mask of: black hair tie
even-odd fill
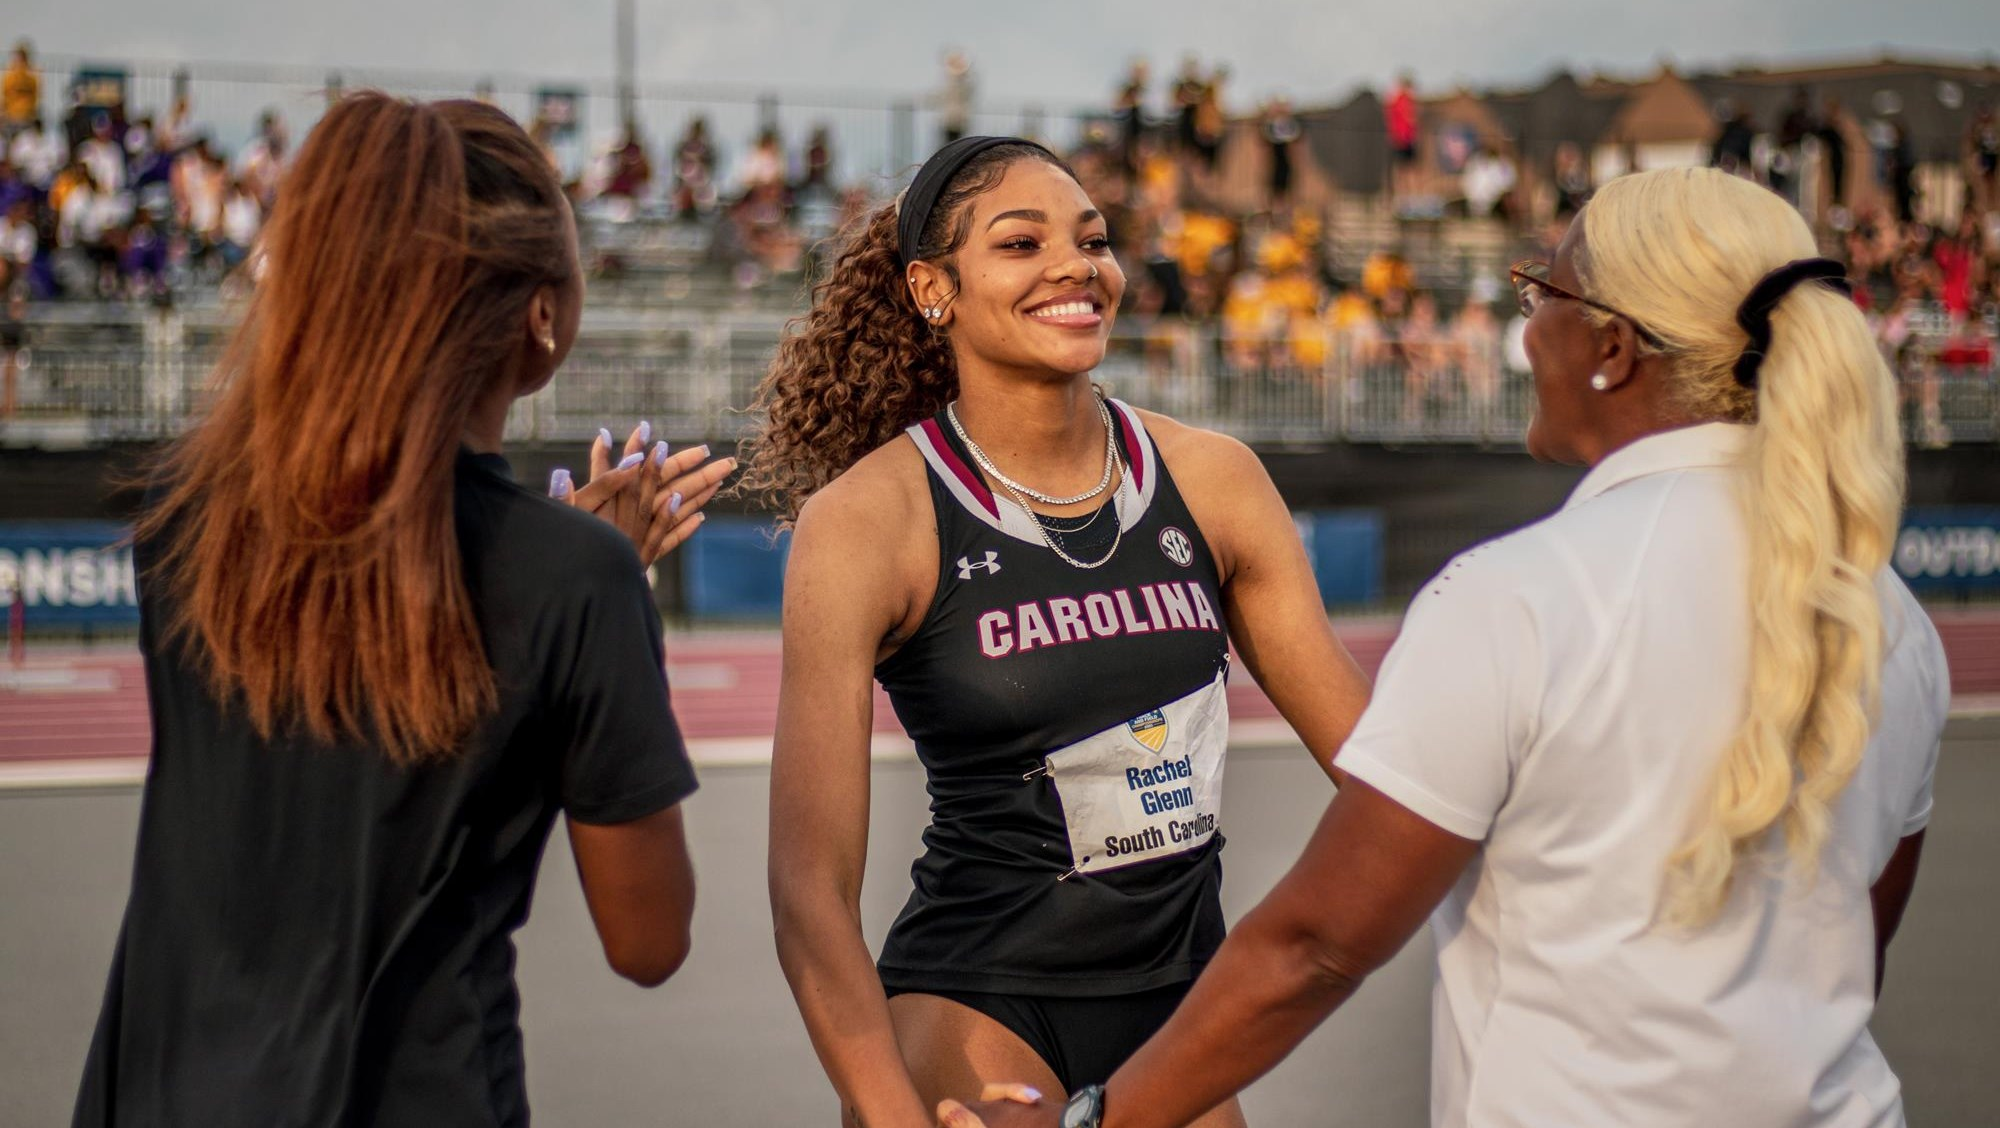
[[[923,230],[935,205],[959,170],[981,152],[1002,145],[1021,145],[1048,152],[1045,146],[1022,138],[994,136],[967,136],[951,142],[937,150],[921,167],[899,200],[897,208],[897,222],[900,253],[905,266],[917,260]]]
[[[1844,266],[1835,260],[1824,258],[1809,258],[1790,262],[1766,274],[1752,289],[1740,305],[1736,315],[1737,324],[1749,335],[1751,343],[1736,362],[1733,371],[1736,382],[1745,388],[1756,389],[1761,364],[1771,345],[1770,314],[1784,297],[1801,282],[1817,281],[1851,297],[1852,289]]]

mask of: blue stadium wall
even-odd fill
[[[1582,474],[1578,469],[1543,465],[1517,453],[1434,446],[1401,448],[1347,446],[1269,449],[1258,452],[1290,507],[1302,516],[1301,530],[1316,547],[1329,604],[1395,609],[1457,551],[1554,511]],[[128,483],[156,447],[132,444],[74,452],[8,450],[0,454],[0,522],[127,521],[138,499]],[[776,571],[782,563],[743,556],[757,541],[746,534],[755,517],[727,498],[711,504],[713,550],[660,569],[655,581],[662,607],[670,613],[700,612],[707,618],[760,618],[759,585],[736,573],[743,569]],[[2000,453],[1990,446],[1911,452],[1909,505],[1914,511],[2000,507]],[[544,483],[555,465],[580,466],[582,452],[525,446],[506,452],[521,482]]]

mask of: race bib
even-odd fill
[[[1224,674],[1220,672],[1207,687],[1050,754],[1044,762],[1062,804],[1076,873],[1100,872],[1190,851],[1218,832],[1228,724]]]

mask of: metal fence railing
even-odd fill
[[[1519,447],[1535,404],[1530,377],[1508,368],[1498,350],[1459,349],[1417,366],[1335,335],[1324,341],[1319,364],[1296,363],[1296,335],[1244,362],[1243,342],[1204,328],[1176,324],[1120,334],[1094,378],[1111,394],[1189,422],[1263,444],[1450,444]],[[717,314],[698,318],[654,319],[586,333],[551,386],[518,404],[509,420],[509,439],[523,443],[587,441],[599,426],[644,418],[665,434],[727,443],[742,434],[748,407],[785,330],[782,317]],[[217,337],[155,327],[127,347],[37,347],[20,377],[20,423],[44,422],[96,442],[157,439],[178,433],[202,410],[217,354]],[[1931,446],[2000,442],[2000,365],[1950,366],[1923,361],[1902,372],[1902,432],[1912,444]]]
[[[369,88],[418,99],[477,97],[493,103],[525,124],[534,120],[543,94],[561,93],[575,132],[555,145],[569,174],[614,142],[621,128],[621,90],[608,79],[190,61],[171,61],[49,55],[40,58],[44,116],[57,122],[67,108],[68,93],[79,78],[120,88],[127,115],[164,118],[179,96],[186,95],[196,124],[231,154],[253,137],[260,114],[274,111],[288,126],[293,144],[301,140],[338,92]],[[703,119],[720,158],[719,171],[727,181],[764,127],[777,128],[789,151],[801,149],[812,130],[826,128],[833,142],[833,179],[841,184],[902,175],[940,142],[943,121],[932,95],[922,91],[820,91],[752,85],[640,82],[632,89],[632,111],[659,178],[669,174],[666,156],[695,118]],[[972,133],[1026,133],[1067,148],[1076,144],[1090,115],[1083,107],[981,99],[968,122]]]

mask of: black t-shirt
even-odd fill
[[[1209,836],[1196,848],[1102,872],[1078,872],[1060,791],[1043,767],[1047,756],[1212,685],[1229,660],[1218,573],[1209,548],[1137,414],[1114,399],[1111,408],[1126,469],[1119,501],[1063,544],[1082,560],[1102,559],[1115,521],[1124,523],[1115,554],[1099,568],[1080,570],[1054,556],[1019,508],[988,487],[943,415],[909,429],[924,458],[941,541],[937,595],[921,627],[875,671],[927,772],[931,814],[909,899],[886,939],[877,967],[885,987],[901,991],[950,990],[1083,997],[1125,994],[1190,980],[1219,946],[1226,930],[1219,900],[1222,835]]]
[[[76,1125],[275,1126],[418,1125],[430,1128],[528,1123],[511,933],[527,918],[538,864],[557,812],[596,825],[632,820],[678,803],[696,786],[668,701],[659,620],[632,545],[609,524],[516,486],[500,457],[460,453],[455,517],[466,577],[486,652],[500,684],[500,705],[460,756],[428,767],[400,768],[368,743],[321,744],[306,738],[260,739],[239,712],[221,707],[182,648],[164,645],[161,585],[142,585],[142,638],[154,731],[131,893],[77,1106]],[[154,546],[136,546],[143,569]]]

